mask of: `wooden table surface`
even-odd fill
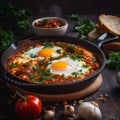
[[[98,105],[100,105],[100,109],[102,113],[102,120],[120,120],[120,87],[116,82],[116,74],[117,72],[113,70],[111,70],[106,67],[105,68],[102,72],[103,80],[102,84],[99,90],[93,94],[87,97],[83,98],[84,101],[89,101],[94,100],[97,98],[102,96],[106,98],[106,102],[102,102]],[[11,101],[11,92],[6,88],[7,89],[2,89],[0,86],[0,120],[19,120],[21,119],[17,117],[14,111],[14,101]],[[56,109],[56,115],[54,119],[52,120],[66,120],[63,115],[63,103],[58,103],[58,105]],[[69,27],[68,31],[66,35],[68,36],[77,37],[78,33],[73,32],[72,30],[73,26],[73,22],[72,21],[68,21],[69,23]],[[33,30],[30,30],[22,36],[16,37],[17,41],[19,38],[19,40],[30,37],[34,35],[32,31]],[[81,15],[80,17],[84,19],[85,18],[89,18],[96,22],[98,16],[96,15]],[[44,103],[44,105],[50,106],[57,103]],[[74,102],[75,101],[70,101],[70,104],[73,104]],[[44,120],[42,117],[44,115],[41,115],[41,119]]]

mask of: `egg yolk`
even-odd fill
[[[70,66],[68,62],[62,61],[57,62],[53,63],[51,67],[52,67],[53,70],[59,71],[63,71],[67,70]]]
[[[42,50],[41,49],[38,53],[38,56],[49,57],[50,57],[56,52],[54,50],[47,48]]]

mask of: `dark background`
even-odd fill
[[[0,4],[2,3],[6,3],[8,2],[12,4],[12,5],[16,5],[16,7],[28,8],[33,12],[33,16],[32,17],[42,16],[46,15],[53,16],[59,16],[67,14],[78,14],[82,17],[80,18],[90,18],[95,21],[97,20],[98,14],[104,13],[105,14],[116,14],[120,16],[120,4],[119,0],[0,0]],[[107,102],[100,104],[100,108],[102,112],[103,117],[102,120],[120,120],[120,86],[118,86],[115,80],[116,72],[108,69],[105,69],[102,74],[103,76],[103,83],[100,89],[94,94],[85,98],[85,101],[88,101],[95,100],[98,96],[103,95],[103,96],[108,95]],[[3,91],[0,91],[0,120],[20,120],[16,115],[14,111],[14,105],[11,104],[7,104],[8,100],[8,97],[9,99],[11,95],[9,91],[7,90]],[[63,112],[63,108],[60,107],[57,112],[59,113],[56,116],[55,120],[63,120],[65,119],[61,118],[61,113]],[[70,31],[69,35],[73,36],[73,37],[77,35],[73,33],[72,33],[70,28],[72,28],[71,24],[69,24],[69,31]],[[25,35],[25,37],[31,37],[30,36],[32,32],[30,30],[30,34]],[[20,38],[20,39],[24,38],[22,35]]]
[[[55,16],[60,16],[62,14],[69,14],[73,13],[84,14],[99,14],[104,13],[109,14],[113,13],[112,14],[120,13],[120,4],[119,0],[0,0],[2,4],[3,1],[4,3],[9,2],[17,6],[25,8],[29,8],[33,13],[33,15],[41,15],[45,14]]]

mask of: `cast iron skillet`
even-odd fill
[[[100,64],[100,69],[96,71],[96,73],[82,80],[74,82],[63,84],[51,84],[47,85],[43,84],[38,84],[26,82],[17,78],[12,75],[8,73],[7,72],[5,68],[5,64],[7,63],[8,58],[12,55],[18,50],[20,45],[22,41],[12,44],[11,45],[2,55],[1,57],[2,73],[2,78],[6,80],[6,82],[10,83],[11,84],[26,90],[28,90],[32,92],[47,94],[62,94],[74,92],[82,89],[88,86],[93,83],[96,79],[97,76],[101,73],[104,68],[106,63],[106,59],[104,54],[101,49],[102,44],[114,41],[118,39],[118,37],[112,34],[108,33],[103,33],[105,34],[100,35],[97,39],[93,41],[94,43],[91,42],[87,40],[81,40],[77,38],[69,37],[65,36],[59,37],[48,37],[34,38],[30,40],[38,40],[43,41],[47,40],[51,42],[52,40],[53,42],[55,41],[70,42],[68,43],[78,44],[84,46],[90,50],[91,52],[95,53],[96,56]],[[105,40],[103,39],[108,38]]]

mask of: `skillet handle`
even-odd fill
[[[104,33],[102,34],[95,39],[93,40],[93,44],[94,43],[100,48],[103,46],[101,45],[108,43],[113,42],[117,40],[118,40],[118,36],[115,35],[111,33]]]

